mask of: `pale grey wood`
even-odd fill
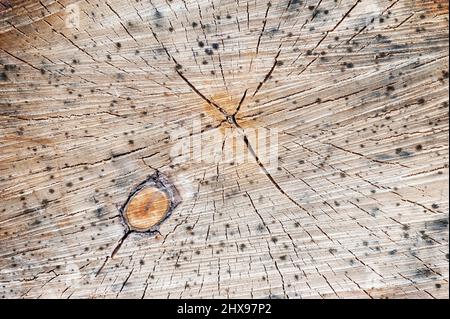
[[[271,1],[239,0],[63,1],[2,0],[0,10],[0,298],[442,298],[448,298],[448,1],[399,0],[295,0]],[[170,154],[177,142],[169,138],[177,129],[187,128],[201,116],[201,131],[235,129],[237,143],[247,149],[238,130],[253,128],[279,129],[279,169],[269,172],[251,156],[245,163],[200,163],[195,156],[180,164]],[[154,237],[129,235],[113,258],[109,258],[125,232],[118,211],[134,188],[157,170],[170,178],[182,194],[182,202]],[[233,139],[216,140],[228,151]],[[189,138],[190,132],[180,135],[181,140]],[[236,113],[235,122],[225,117]]]

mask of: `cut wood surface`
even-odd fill
[[[133,0],[0,0],[0,298],[448,298],[449,255],[448,128],[448,2],[439,0]],[[252,129],[270,133],[274,139],[252,138]],[[265,147],[275,161],[267,162],[260,152]],[[203,157],[213,147],[213,160]],[[154,178],[156,184],[139,189]]]

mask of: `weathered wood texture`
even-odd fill
[[[448,298],[448,2],[435,0],[282,0],[278,1],[234,0],[0,0],[0,298],[189,298],[193,297],[316,298]],[[182,163],[170,155],[175,143],[195,135],[188,128],[200,117],[202,131],[233,129],[237,136],[217,141],[226,152],[234,141],[249,150],[241,133],[246,128],[278,129],[278,169],[269,171],[250,154],[245,162],[235,161],[200,162],[198,152]],[[183,200],[155,237],[131,233],[118,248],[125,229],[118,212],[133,190],[157,170],[169,178],[179,190]],[[188,129],[175,140],[170,135],[179,128]]]

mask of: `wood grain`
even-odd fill
[[[0,298],[448,298],[448,158],[448,1],[434,0],[137,0],[0,0]],[[132,192],[157,171],[169,178],[179,192],[180,202],[155,235],[131,233],[127,237],[120,211]],[[273,169],[258,152],[266,143],[279,164]],[[251,132],[258,129],[278,132],[276,144],[265,141],[260,133],[253,139]],[[218,146],[213,160],[206,160],[195,144],[200,140],[203,146]],[[189,150],[188,156],[173,154],[177,147]]]

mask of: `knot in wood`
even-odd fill
[[[152,233],[158,231],[160,225],[169,218],[173,211],[181,203],[181,198],[175,186],[165,177],[159,173],[154,174],[156,175],[151,176],[144,182],[139,185],[130,195],[125,203],[120,210],[122,218],[129,231],[133,231],[141,233]]]

